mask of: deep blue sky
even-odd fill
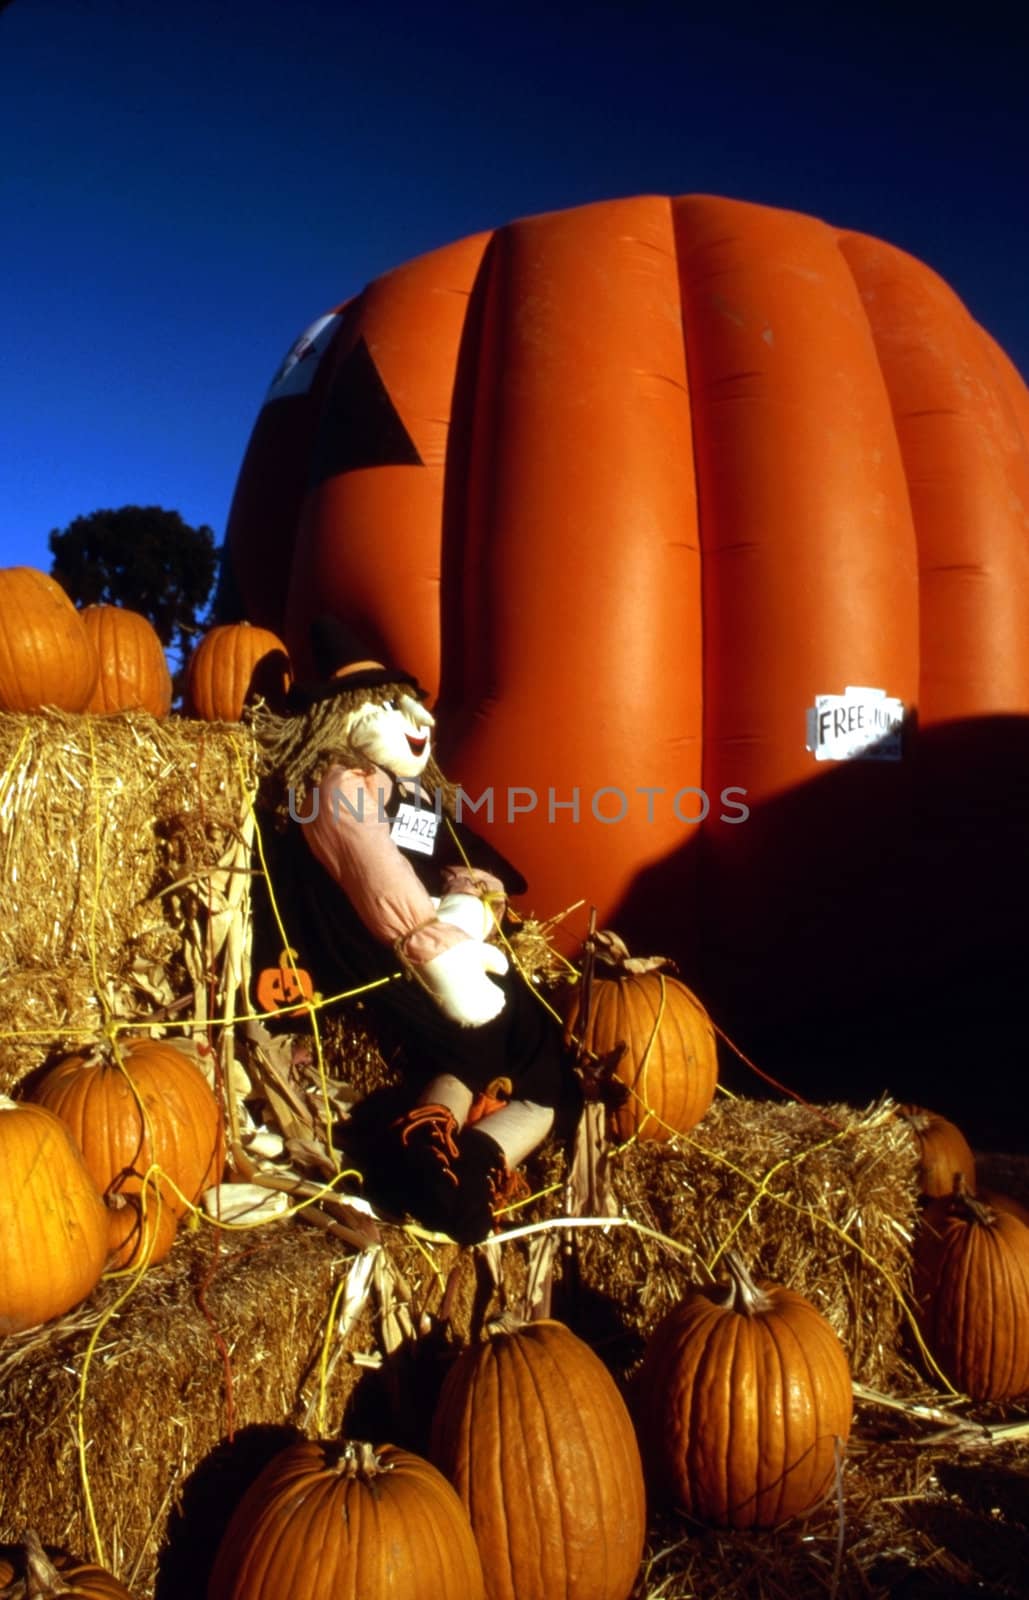
[[[222,536],[238,467],[263,394],[284,352],[309,321],[389,267],[450,240],[525,215],[634,192],[714,193],[794,208],[888,239],[934,266],[1029,376],[1029,60],[1011,24],[976,6],[961,26],[935,6],[727,6],[724,21],[686,3],[414,4],[310,0],[12,0],[0,9],[0,428],[0,564],[49,565],[47,534],[83,512],[130,503],[165,505]]]

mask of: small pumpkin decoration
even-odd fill
[[[171,707],[172,682],[161,641],[149,620],[137,611],[112,605],[92,605],[83,609],[81,617],[98,657],[99,675],[95,689],[85,709],[92,712],[105,714],[141,708],[159,719],[167,716]]]
[[[514,1327],[499,1326],[486,1341],[464,1351],[446,1376],[433,1418],[430,1455],[455,1486],[469,1513],[481,1557],[488,1600],[627,1600],[636,1579],[646,1531],[645,1491],[639,1451],[629,1414],[612,1377],[595,1353],[560,1321],[542,1320]]]
[[[91,700],[99,674],[99,661],[83,620],[65,592],[55,580],[35,568],[19,566],[0,570],[0,710],[30,712],[49,706],[71,712],[81,712]]]
[[[91,1293],[102,1275],[107,1257],[107,1215],[97,1187],[64,1123],[48,1109],[0,1097],[0,1334],[13,1333],[51,1320],[74,1308]]]
[[[219,624],[203,636],[189,660],[185,688],[186,705],[191,715],[206,721],[238,722],[250,698],[260,694],[273,706],[280,702],[292,680],[288,655],[282,642],[272,631],[244,622]]]
[[[19,1600],[133,1600],[132,1593],[104,1568],[65,1553],[45,1550],[34,1529],[26,1533],[20,1560],[16,1562],[0,1561],[0,1600],[9,1594]]]
[[[965,1191],[959,1179],[954,1194],[933,1199],[922,1214],[914,1245],[914,1285],[919,1324],[931,1354],[949,1381],[974,1400],[1008,1401],[1029,1393],[1029,1228],[1013,1212],[992,1208]]]
[[[921,1193],[929,1197],[947,1196],[953,1192],[955,1177],[959,1175],[969,1189],[974,1191],[976,1178],[975,1157],[963,1133],[954,1123],[932,1111],[919,1106],[907,1104],[898,1107],[898,1114],[907,1124],[918,1140],[920,1155],[918,1179]]]
[[[620,1143],[632,1138],[664,1142],[695,1127],[707,1112],[714,1097],[718,1076],[717,1043],[712,1023],[703,1005],[686,985],[664,971],[663,957],[633,958],[620,938],[608,929],[595,935],[597,963],[591,977],[588,1016],[582,1019],[579,986],[569,986],[564,1002],[565,1036],[603,1062],[610,1062],[616,1077],[626,1091],[618,1104],[612,1105],[608,1119],[611,1136]]]
[[[220,1178],[225,1156],[223,1123],[217,1100],[196,1062],[174,1043],[137,1038],[121,1045],[117,1054],[103,1048],[88,1056],[70,1056],[49,1069],[32,1088],[32,1100],[59,1115],[80,1147],[89,1170],[102,1193],[139,1197],[149,1168],[156,1165],[161,1175],[152,1177],[146,1212],[157,1223],[159,1206],[179,1220],[202,1192]],[[113,1247],[125,1249],[125,1221],[114,1212],[109,1225]]]
[[[255,986],[255,996],[259,1010],[266,1012],[282,1011],[288,1014],[301,1008],[304,1001],[314,999],[314,983],[309,973],[296,965],[297,951],[289,947],[280,954],[277,967],[265,968],[259,973]]]
[[[451,1485],[427,1460],[388,1444],[374,1448],[363,1442],[303,1441],[285,1448],[267,1465],[238,1504],[220,1543],[208,1587],[208,1600],[321,1600],[338,1595],[374,1600],[484,1600],[481,1565],[465,1511]]]
[[[730,1286],[694,1289],[662,1319],[649,1338],[638,1385],[640,1435],[649,1479],[656,1498],[672,1500],[700,1521],[738,1530],[774,1528],[810,1510],[831,1490],[852,1421],[852,1385],[847,1355],[829,1323],[806,1298],[782,1285],[756,1284],[738,1255],[726,1253]]]

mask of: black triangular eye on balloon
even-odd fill
[[[420,466],[424,464],[416,446],[396,410],[363,336],[340,364],[333,378],[315,440],[309,487],[355,469],[397,465]]]

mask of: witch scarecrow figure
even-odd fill
[[[391,1188],[419,1221],[466,1244],[487,1238],[516,1168],[551,1133],[557,1112],[573,1103],[575,1087],[556,1022],[498,943],[508,895],[527,887],[517,871],[455,816],[454,794],[432,757],[434,718],[425,706],[426,693],[408,672],[369,658],[351,631],[333,618],[316,620],[310,637],[319,681],[293,687],[284,716],[264,711],[254,723],[289,822],[285,837],[291,889],[300,911],[318,986],[344,990],[378,984],[363,999],[382,1044],[399,1054],[412,1102],[386,1133],[378,1158],[388,1166]]]

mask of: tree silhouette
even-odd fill
[[[47,541],[53,558],[51,573],[77,605],[114,604],[136,611],[149,618],[164,646],[174,651],[180,665],[189,651],[192,637],[204,626],[204,611],[214,582],[217,563],[213,531],[205,525],[190,527],[177,512],[155,507],[126,506],[115,510],[100,510],[76,518],[63,530],[52,530]]]

